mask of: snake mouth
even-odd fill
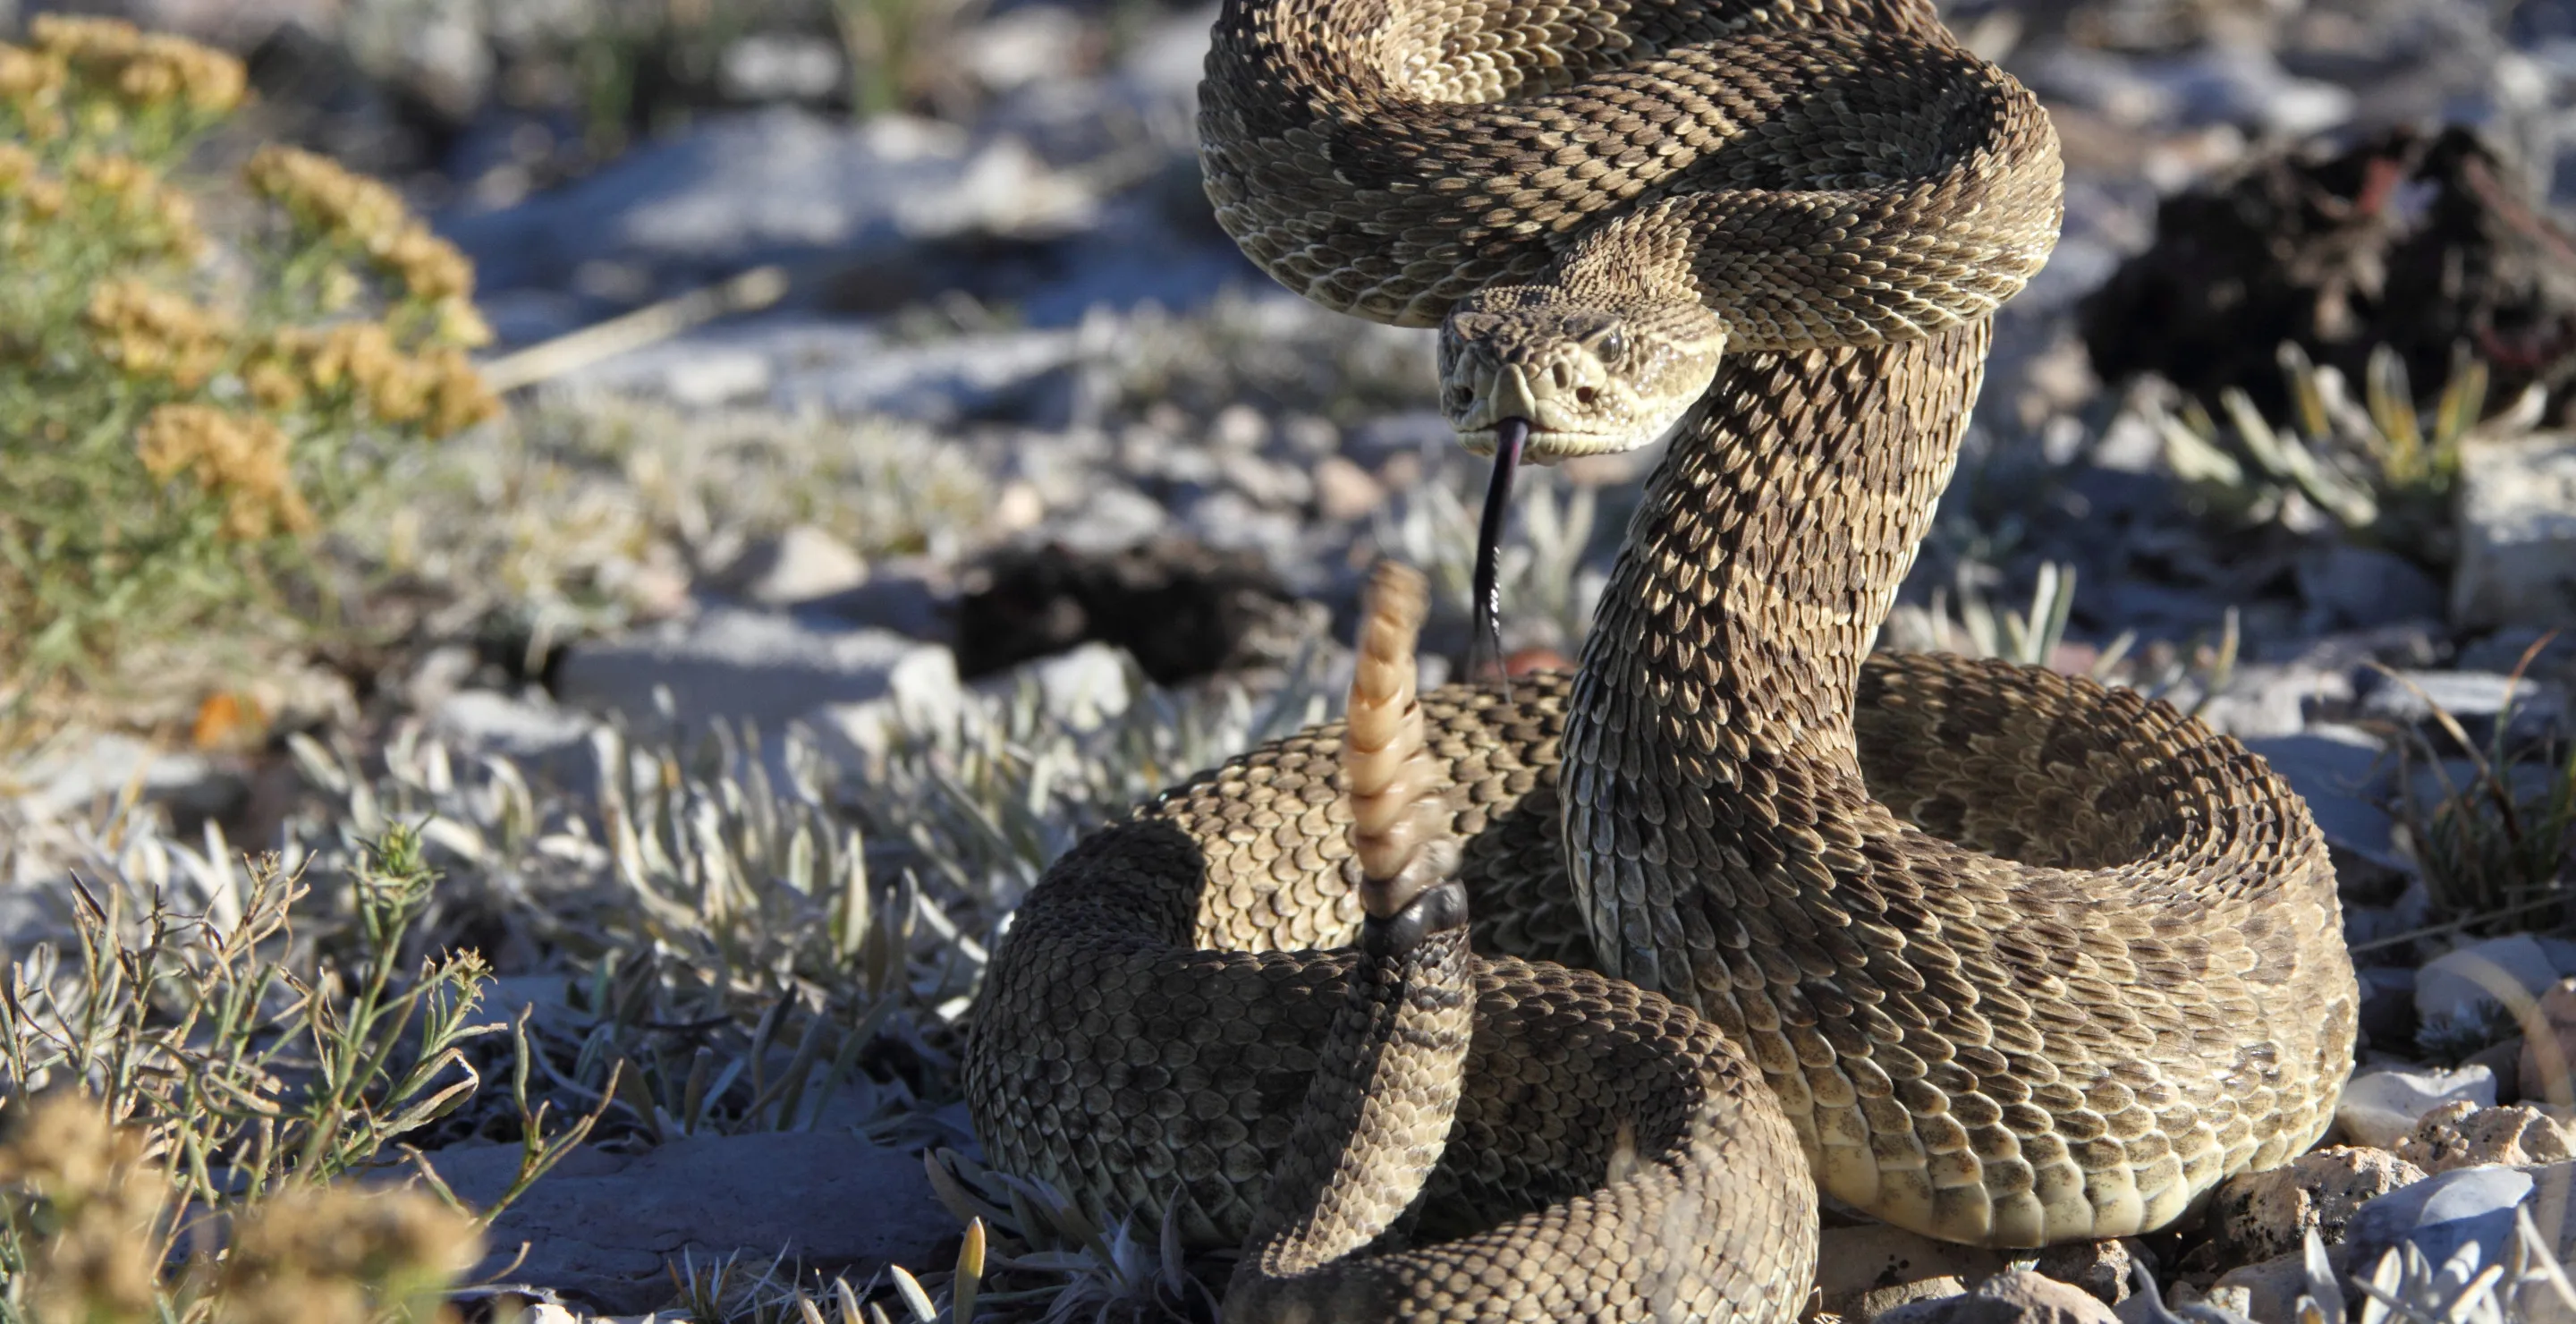
[[[1458,431],[1454,434],[1466,451],[1480,457],[1496,455],[1500,442],[1500,435],[1505,424],[1516,424],[1525,431],[1521,462],[1551,467],[1566,459],[1612,452],[1625,449],[1609,437],[1594,433],[1538,426],[1526,417],[1498,420],[1494,426]]]
[[[1509,499],[1516,471],[1522,462],[1533,434],[1532,422],[1523,416],[1499,419],[1491,430],[1491,453],[1494,461],[1481,514],[1473,576],[1473,610],[1475,621],[1467,667],[1469,677],[1481,677],[1489,670],[1498,677],[1503,674],[1499,624],[1500,612],[1498,572],[1500,546],[1506,525]]]

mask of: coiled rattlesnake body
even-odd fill
[[[1422,748],[1363,799],[1362,833],[1392,833],[1406,884],[1357,855],[1340,723],[1289,738],[1181,785],[1064,857],[1031,896],[990,968],[969,1051],[969,1100],[993,1161],[1115,1209],[1179,1208],[1192,1238],[1253,1245],[1229,1299],[1229,1319],[1789,1319],[1803,1304],[1814,1253],[1814,1188],[1930,1236],[2009,1247],[2159,1228],[2227,1173],[2278,1163],[2315,1141],[2351,1060],[2357,998],[2326,853],[2300,801],[2242,746],[2135,694],[2002,664],[1868,652],[1951,469],[1981,378],[1990,311],[2044,261],[2059,217],[2055,138],[2026,91],[1952,42],[1923,2],[1847,0],[1227,0],[1202,92],[1202,151],[1219,217],[1257,263],[1308,297],[1370,318],[1443,326],[1444,407],[1469,446],[1544,459],[1669,437],[1574,675],[1436,690],[1409,711]],[[1410,687],[1355,692],[1353,741],[1374,703],[1412,704]]]

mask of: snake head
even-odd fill
[[[1544,465],[1571,456],[1632,450],[1664,439],[1711,383],[1728,340],[1725,325],[1696,299],[1584,298],[1558,284],[1493,287],[1467,296],[1454,306],[1441,329],[1439,352],[1443,412],[1469,452],[1492,455],[1499,422],[1516,417],[1530,421],[1527,459]]]

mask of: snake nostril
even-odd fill
[[[1584,386],[1574,390],[1574,398],[1579,405],[1589,406],[1594,402],[1597,393],[1594,387]]]

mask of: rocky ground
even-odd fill
[[[126,10],[256,52],[272,124],[397,176],[477,262],[512,416],[415,460],[331,550],[383,605],[386,644],[284,666],[256,695],[257,729],[211,724],[197,693],[21,754],[0,775],[0,940],[21,951],[72,923],[69,876],[201,908],[239,904],[233,847],[279,847],[329,878],[371,823],[423,814],[457,897],[450,927],[495,951],[494,1008],[527,1011],[560,1049],[566,1100],[604,1097],[602,1050],[643,1023],[586,988],[601,948],[642,941],[715,988],[779,989],[759,954],[843,871],[904,915],[877,1016],[836,1030],[809,1109],[711,1090],[685,1066],[504,1216],[534,1248],[508,1275],[585,1310],[671,1308],[675,1260],[794,1258],[890,1293],[885,1264],[946,1265],[964,1207],[1006,1212],[1027,1256],[1071,1226],[985,1185],[954,1089],[954,1040],[984,950],[1046,858],[1115,806],[1331,703],[1358,582],[1386,554],[1435,571],[1434,651],[1460,655],[1475,471],[1432,412],[1429,334],[1358,325],[1266,286],[1215,229],[1195,182],[1190,109],[1210,12],[1144,5],[964,7],[890,79],[907,111],[851,123],[849,45],[792,5],[738,31],[613,27],[606,0],[519,7],[460,0],[135,0]],[[1952,25],[2047,97],[2069,161],[2066,234],[2046,272],[2006,310],[1971,445],[1887,642],[2002,654],[2140,685],[2243,738],[2310,799],[2334,849],[2364,995],[2365,1057],[2325,1150],[2226,1187],[2194,1230],[2011,1261],[1862,1225],[1830,1226],[1819,1307],[1848,1319],[2159,1317],[2212,1306],[2272,1324],[2318,1287],[2302,1239],[2317,1231],[2329,1282],[2411,1244],[2434,1266],[2473,1243],[2510,1310],[2576,1314],[2525,1250],[2559,1261],[2576,1151],[2576,915],[2561,898],[2576,807],[2564,744],[2576,611],[2576,440],[2559,431],[2576,360],[2576,251],[2549,216],[2576,195],[2576,5],[2455,0],[2010,0],[1955,5]],[[1505,588],[1514,650],[1573,654],[1649,456],[1551,470],[1519,505]],[[559,337],[765,267],[784,277],[778,301],[597,357]],[[1064,1300],[1188,1314],[1194,1300],[1156,1252],[1063,1234],[1087,1259]],[[817,1062],[749,1002],[720,1051],[804,1084]],[[442,1136],[431,1161],[468,1198],[509,1185],[481,1124]],[[587,949],[526,916],[642,908]],[[597,113],[599,46],[632,56],[626,103]],[[2484,396],[2453,390],[2455,343],[2485,366]],[[2284,337],[2310,345],[2305,376],[2278,365]],[[2456,438],[2456,469],[2405,461]]]

